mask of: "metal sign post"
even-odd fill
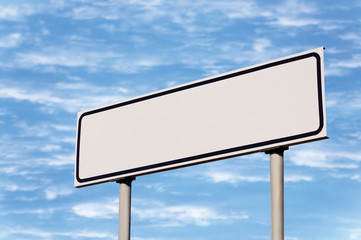
[[[270,154],[270,174],[271,196],[271,240],[284,240],[284,159],[283,155],[285,150],[288,150],[288,147],[280,147],[282,148],[277,148],[266,152],[266,154]]]
[[[133,177],[128,177],[130,178],[121,179],[116,182],[120,184],[119,203],[119,225],[118,240],[130,240],[130,236],[131,216],[131,182],[136,179]]]

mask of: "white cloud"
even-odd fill
[[[336,62],[331,63],[330,66],[331,67],[336,67],[353,68],[360,68],[361,66],[361,54],[356,54],[349,59],[343,59]]]
[[[2,108],[0,110],[0,116],[3,116],[8,115],[8,111],[6,109]]]
[[[132,207],[132,212],[135,216],[135,217],[141,221],[147,221],[154,225],[158,225],[164,227],[172,227],[190,225],[194,224],[198,226],[208,226],[214,223],[220,222],[226,222],[238,219],[247,219],[250,217],[242,212],[220,213],[211,208],[203,206],[189,205],[182,205],[168,206],[163,203],[159,202],[155,203],[147,200],[147,203],[143,205],[139,204],[135,204],[136,206]]]
[[[53,200],[61,196],[67,196],[73,193],[73,189],[67,188],[51,187],[44,190],[45,196],[47,200]]]
[[[10,176],[20,176],[24,177],[33,175],[37,175],[37,174],[41,173],[41,171],[37,171],[33,170],[32,171],[26,170],[22,170],[21,171],[20,166],[14,166],[15,163],[12,161],[10,162],[12,162],[11,166],[4,167],[0,168],[0,173],[3,173]],[[11,188],[14,189],[14,187]],[[10,186],[12,186],[11,184]],[[31,187],[30,189],[32,189]]]
[[[358,182],[361,182],[361,175],[360,174],[356,174],[350,177],[353,181],[354,180]]]
[[[83,82],[57,82],[55,85],[55,86],[57,89],[66,90],[84,90],[88,91],[92,89],[95,86],[90,85],[89,83]]]
[[[343,174],[335,173],[331,173],[330,176],[338,179],[346,179],[344,178],[352,180],[359,182],[361,182],[361,175],[359,174]]]
[[[154,184],[148,184],[147,183],[146,188],[151,189],[153,189],[158,192],[164,192],[166,189],[166,185],[162,183],[156,183]]]
[[[74,155],[73,153],[69,153],[71,154],[59,155],[57,154],[53,155],[53,158],[47,159],[41,159],[40,158],[39,163],[44,163],[50,166],[59,167],[59,166],[74,165]]]
[[[296,150],[290,151],[290,159],[295,165],[300,166],[304,166],[317,168],[332,169],[339,169],[337,168],[346,169],[354,169],[359,168],[359,162],[361,162],[361,152],[347,152],[331,150],[325,150],[307,149],[305,150]]]
[[[20,33],[12,33],[7,36],[0,38],[0,48],[12,48],[17,46],[21,43],[22,39],[22,37]]]
[[[42,218],[48,217],[54,213],[57,209],[53,208],[40,209],[36,209],[32,208],[33,209],[21,209],[9,210],[1,211],[0,215],[4,215],[19,214],[17,215],[30,214],[37,215]]]
[[[29,89],[25,89],[14,87],[8,87],[0,84],[0,98],[5,98],[15,99],[19,101],[28,101],[47,105],[57,103],[61,103],[62,101],[60,98],[52,96],[52,94],[48,91],[42,91],[40,90],[35,93],[33,92],[29,92]]]
[[[48,88],[47,90],[37,89],[32,89],[32,87],[23,88],[19,86],[13,87],[0,84],[0,99],[13,99],[17,101],[28,101],[37,104],[39,104],[43,106],[42,110],[52,112],[60,110],[64,110],[68,112],[73,113],[86,109],[108,104],[119,101],[125,98],[125,94],[127,94],[131,91],[126,88],[118,86],[110,88],[98,87],[90,84],[84,85],[83,91],[80,94],[75,85],[67,84],[60,84],[54,88]],[[49,126],[45,128],[42,126],[38,126],[32,127],[26,126],[27,132],[31,131],[35,134],[39,136],[46,133],[45,131],[49,132]],[[64,130],[64,127],[54,126],[54,128],[60,130],[61,127]],[[65,86],[68,88],[64,90]],[[69,126],[67,129],[70,131]],[[38,133],[37,130],[41,130]]]
[[[72,235],[64,233],[61,234],[67,236],[71,237],[74,236],[74,238],[92,238],[109,239],[114,239],[114,240],[118,239],[118,236],[115,235],[110,233],[104,232],[97,232],[90,230],[83,230],[82,231],[74,232]],[[59,235],[61,235],[60,233]]]
[[[352,229],[349,229],[343,230],[347,232],[349,239],[355,239],[357,240],[361,238],[361,228],[356,228]]]
[[[113,218],[117,218],[118,216],[118,212],[119,206],[118,200],[104,200],[104,202],[98,202],[84,203],[73,206],[72,209],[75,214],[82,217],[91,218],[108,219]]]
[[[361,96],[359,92],[357,91],[349,91],[347,92],[332,92],[328,93],[326,99],[326,103],[328,108],[336,108],[338,111],[343,112],[350,112],[348,113],[353,114],[357,115],[358,114],[357,110],[361,108]]]
[[[275,48],[271,40],[272,39],[264,38],[256,38],[249,42],[233,42],[235,41],[225,42],[221,45],[213,44],[212,41],[205,43],[204,47],[200,42],[197,47],[190,45],[185,45],[181,52],[180,63],[193,68],[202,70],[205,72],[204,76],[210,76],[231,70],[230,65],[234,65],[245,66],[271,60],[280,57],[299,51],[299,49],[291,48],[289,47]],[[216,56],[211,58],[207,56]]]
[[[300,238],[296,237],[290,236],[285,236],[285,240],[297,240]]]
[[[360,40],[361,37],[355,33],[346,33],[348,34],[344,34],[340,36],[339,37],[344,40]]]
[[[61,149],[61,146],[59,145],[49,144],[47,144],[43,146],[40,149],[40,151],[47,152],[51,152],[56,151]]]
[[[35,186],[25,185],[20,185],[13,183],[4,183],[4,182],[0,184],[1,188],[7,191],[14,192],[20,191],[25,192],[30,191],[34,191],[38,189],[39,188]]]
[[[215,3],[213,7],[214,11],[218,10],[221,11],[227,16],[232,19],[233,18],[247,18],[264,17],[269,16],[271,13],[255,3],[256,2],[248,1],[230,1],[224,2],[220,1],[216,3]]]
[[[18,135],[22,136],[41,137],[47,137],[50,135],[51,131],[51,130],[48,125],[44,123],[36,125],[30,125],[26,122],[18,122],[18,128],[21,129],[21,133]]]
[[[324,73],[326,77],[333,76],[343,76],[344,74],[344,70],[339,67],[335,67],[325,66],[325,68]]]
[[[308,16],[318,12],[318,6],[303,1],[293,0],[287,0],[277,5],[273,4],[266,7],[258,3],[242,0],[216,1],[195,1],[188,0],[168,2],[157,0],[151,1],[135,0],[125,2],[105,1],[101,3],[94,2],[89,2],[73,7],[68,6],[66,15],[77,20],[102,19],[113,20],[124,20],[120,28],[112,24],[101,24],[101,27],[111,32],[115,32],[119,29],[129,29],[139,25],[148,26],[155,31],[162,32],[175,32],[174,25],[181,28],[188,33],[213,32],[222,28],[223,26],[231,24],[236,19],[253,19],[258,18],[265,19],[265,22],[271,22],[276,25],[283,27],[300,27],[318,24],[322,21]],[[171,22],[175,25],[162,24],[162,22],[167,23]]]
[[[164,240],[166,239],[156,238],[145,238],[133,237],[130,239],[135,240]]]
[[[309,16],[320,11],[318,6],[312,3],[306,1],[292,0],[287,0],[274,8],[274,12],[272,14],[271,18],[276,20],[270,20],[271,24],[276,25],[282,27],[302,27],[316,25],[321,25],[324,20],[314,18],[314,17]]]
[[[308,1],[292,0],[285,0],[281,5],[277,7],[277,12],[281,14],[293,15],[308,14],[314,13],[318,11],[318,9],[316,5],[312,3],[306,2]]]
[[[350,136],[359,140],[361,140],[361,132],[359,131],[355,132],[354,132],[349,135]]]
[[[326,98],[326,106],[327,108],[336,107],[339,103],[342,98],[342,96],[345,94],[341,92],[334,92],[332,93],[327,93]]]
[[[277,19],[278,20],[272,23],[278,25],[285,27],[302,27],[310,25],[317,25],[321,23],[321,21],[316,19],[308,18],[297,18],[286,16],[282,17],[278,17]]]
[[[64,230],[63,232],[49,231],[43,229],[29,228],[30,229],[24,228],[2,228],[1,231],[0,236],[6,238],[10,238],[16,236],[31,236],[35,237],[39,239],[52,239],[56,237],[70,238],[73,239],[88,238],[95,239],[93,238],[102,239],[110,239],[115,240],[119,238],[113,234],[105,232],[97,232],[93,230],[87,229],[80,230],[76,231],[68,231]]]
[[[88,58],[89,60],[88,62],[85,57],[89,57],[89,53],[84,56],[84,54],[79,54],[79,51],[74,52],[73,50],[69,51],[70,50],[62,50],[58,51],[54,50],[53,51],[45,52],[21,53],[17,54],[16,58],[18,63],[25,67],[30,67],[40,65],[51,65],[69,67],[80,67],[84,66],[93,67],[98,63],[100,59],[92,58]]]
[[[356,44],[360,46],[361,46],[361,35],[357,33],[353,32],[348,32],[350,33],[346,33],[339,36],[341,39],[345,40],[352,41]]]
[[[256,53],[262,52],[267,48],[271,46],[272,46],[271,41],[268,39],[263,38],[261,39],[256,39],[253,45],[253,48]]]
[[[342,29],[346,26],[343,25],[343,23],[339,22],[325,21],[319,22],[322,23],[318,25],[322,30],[327,31],[341,30]]]
[[[21,4],[23,5],[9,6],[0,5],[0,19],[8,21],[17,21],[25,19],[23,18],[30,15],[34,13],[34,10],[32,5],[30,4]]]
[[[208,171],[203,173],[207,179],[208,179],[213,183],[217,183],[224,182],[232,184],[236,184],[240,182],[267,182],[269,181],[269,177],[251,176],[243,176],[238,173],[223,171]]]
[[[284,180],[286,182],[297,182],[304,181],[308,182],[313,180],[314,179],[310,176],[297,174],[298,175],[285,175]]]
[[[13,166],[8,166],[10,167],[4,167],[0,168],[0,172],[3,173],[10,175],[14,174],[17,170],[17,167]]]
[[[51,124],[50,126],[55,129],[59,131],[75,131],[76,129],[76,127],[71,125],[65,125],[55,124]]]
[[[143,53],[128,55],[126,53],[123,49],[110,49],[106,46],[97,45],[95,47],[94,43],[90,46],[81,46],[84,45],[90,45],[88,44],[83,44],[88,40],[81,40],[81,43],[71,44],[67,48],[61,47],[49,47],[40,51],[21,53],[16,54],[15,61],[11,64],[14,66],[28,69],[32,69],[44,71],[56,71],[57,68],[71,68],[82,67],[92,72],[105,71],[117,72],[131,74],[146,70],[157,66],[170,65],[169,60],[163,59],[161,55]],[[73,83],[73,85],[63,86],[63,89],[71,87],[81,87],[80,83],[77,84]],[[102,49],[96,52],[94,49]]]
[[[92,19],[100,17],[116,20],[113,18],[109,17],[109,15],[103,15],[102,17],[102,11],[98,8],[90,6],[81,6],[83,7],[78,7],[74,8],[72,13],[74,19],[83,20]]]
[[[12,20],[17,19],[20,15],[19,9],[14,7],[3,7],[1,8],[0,9],[0,19],[8,20]]]
[[[269,182],[271,177],[267,176],[268,177],[260,176],[243,176],[239,173],[227,171],[209,171],[203,173],[208,180],[213,183],[218,183],[223,182],[235,185],[241,182],[247,182],[251,183],[262,182]],[[293,182],[308,181],[312,181],[313,179],[311,176],[298,174],[287,174],[286,172],[284,179],[285,182]]]
[[[52,2],[44,1],[0,1],[0,19],[7,21],[24,21],[29,16],[41,13],[47,13],[47,14],[51,13],[60,12],[64,9],[65,5],[61,5],[61,0],[54,1],[50,0]],[[67,2],[73,2],[72,0]]]

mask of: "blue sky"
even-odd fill
[[[18,1],[0,1],[0,239],[82,239],[86,240],[117,239],[119,185],[108,183],[77,189],[73,188],[75,149],[76,115],[79,111],[255,64],[322,46],[325,47],[325,76],[328,140],[295,146],[285,153],[285,240],[361,240],[361,234],[361,34],[361,1],[311,1],[293,0],[271,1],[220,1],[110,0],[100,1],[80,0]],[[132,203],[132,240],[227,239],[270,239],[270,207],[269,156],[263,153],[246,156],[139,177],[133,182]]]

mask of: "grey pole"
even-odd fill
[[[271,240],[284,240],[284,156],[283,158],[284,151],[288,149],[288,148],[283,147],[281,148],[274,149],[266,152],[266,154],[270,154],[270,174],[271,196]]]
[[[120,184],[119,201],[119,225],[118,236],[118,240],[130,240],[130,236],[131,216],[131,184],[134,179],[135,181],[135,178],[131,177],[123,179],[116,181]]]

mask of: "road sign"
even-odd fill
[[[176,168],[262,151],[282,146],[288,146],[327,138],[326,131],[324,93],[323,48],[313,50],[192,82],[79,113],[78,120],[75,172],[75,186],[79,187]]]

